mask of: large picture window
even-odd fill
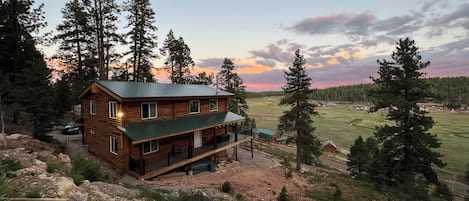
[[[199,113],[200,111],[200,101],[198,100],[190,100],[189,102],[190,114]]]
[[[211,112],[218,111],[218,99],[210,99],[209,102],[209,109]]]
[[[148,141],[143,143],[143,154],[147,154],[151,153],[156,152],[159,150],[159,145],[158,140],[151,140],[153,141]]]
[[[95,115],[96,115],[96,101],[94,100],[90,100],[90,114]]]
[[[117,109],[117,102],[115,101],[109,101],[109,118],[116,119]]]
[[[142,103],[141,105],[141,109],[142,119],[146,119],[157,118],[157,104],[153,102],[151,103]]]
[[[117,155],[118,147],[118,142],[116,137],[112,136],[110,136],[110,152]]]

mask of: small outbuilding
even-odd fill
[[[323,143],[321,147],[322,147],[323,150],[327,152],[331,152],[333,153],[337,152],[337,147],[334,142],[330,141],[332,140],[327,140],[327,141]]]
[[[260,139],[281,144],[286,144],[286,142],[288,138],[288,136],[283,135],[281,132],[268,129],[260,128],[255,128],[253,131],[259,140]]]

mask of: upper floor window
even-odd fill
[[[218,111],[218,99],[210,99],[209,102],[209,110],[212,111]]]
[[[110,152],[117,155],[118,146],[118,142],[116,137],[112,136],[110,136],[110,143],[109,148],[110,146]]]
[[[142,103],[141,106],[141,113],[142,119],[146,119],[157,118],[157,104],[153,102],[149,102],[151,103]]]
[[[143,154],[147,154],[151,153],[156,152],[159,150],[159,145],[158,140],[153,140],[145,142],[144,141],[142,148]]]
[[[109,118],[116,119],[117,109],[117,102],[115,101],[109,101]]]
[[[90,114],[95,115],[96,115],[96,100],[90,100]]]
[[[189,100],[189,104],[190,114],[199,113],[200,111],[200,101],[198,100]]]

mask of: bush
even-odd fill
[[[0,200],[9,200],[6,198],[14,197],[16,195],[16,191],[10,187],[4,176],[0,175]]]
[[[285,186],[281,189],[281,191],[278,198],[279,201],[289,201],[290,199],[287,193],[287,190]]]
[[[341,201],[342,199],[342,193],[339,186],[336,184],[332,184],[330,185],[335,187],[334,197],[333,200],[336,201]]]
[[[225,181],[222,185],[222,192],[229,193],[230,193],[231,189],[231,185],[229,181]]]
[[[50,173],[51,173],[55,172],[58,168],[58,164],[57,161],[56,161],[51,158],[50,158],[46,160],[46,171]]]
[[[31,189],[26,193],[25,197],[30,198],[41,198],[42,196],[42,192],[40,188],[36,187],[35,187]]]
[[[2,173],[6,173],[12,171],[16,171],[22,168],[21,164],[17,161],[13,159],[0,159],[0,172]]]
[[[235,197],[236,200],[239,201],[245,201],[246,200],[244,196],[242,194],[238,193],[237,193]]]
[[[449,188],[447,184],[443,183],[440,183],[435,190],[434,193],[435,196],[444,199],[442,200],[453,201],[455,197],[453,193],[450,188]]]
[[[79,156],[73,160],[71,170],[66,173],[67,176],[71,177],[76,185],[80,185],[82,181],[82,180],[97,181],[108,181],[109,179],[108,175],[104,174],[100,169],[100,165],[97,161],[88,160],[84,158]]]

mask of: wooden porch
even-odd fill
[[[162,174],[181,167],[211,156],[215,154],[236,146],[249,141],[252,140],[252,136],[238,134],[237,138],[235,134],[232,133],[226,136],[229,136],[229,140],[215,143],[217,144],[203,146],[195,149],[190,146],[185,147],[181,147],[177,153],[169,152],[160,157],[144,160],[143,164],[143,168],[134,166],[131,170],[135,175],[141,179],[148,179]]]

